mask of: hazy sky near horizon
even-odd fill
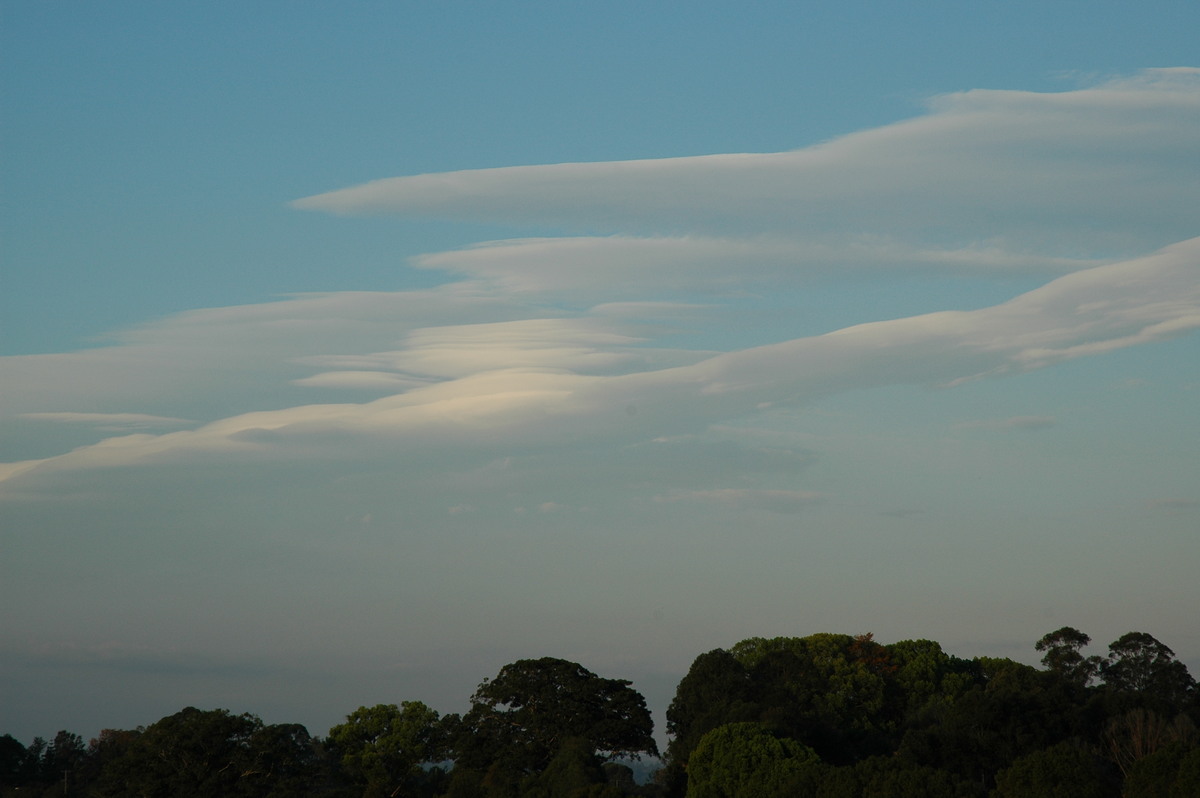
[[[1154,633],[1200,674],[1200,186],[1200,9],[1187,2],[1111,3],[720,4],[504,3],[4,3],[0,7],[3,263],[0,290],[0,731],[23,738],[148,724],[187,705],[251,712],[321,734],[358,706],[420,699],[442,712],[461,711],[476,684],[516,658],[558,656],[633,682],[660,711],[696,654],[754,635],[873,632],[881,642],[930,637],[962,657],[986,654],[1036,662],[1033,641],[1066,624],[1092,634],[1095,654],[1126,630]]]

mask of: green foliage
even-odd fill
[[[320,778],[319,760],[305,728],[296,724],[265,726],[259,718],[249,714],[235,715],[223,709],[204,711],[189,707],[137,732],[106,731],[90,747],[90,755],[100,763],[100,772],[91,791],[97,798],[135,796],[142,798],[296,798],[311,795]]]
[[[983,683],[983,674],[979,663],[947,655],[936,641],[925,640],[906,640],[887,646],[894,671],[888,687],[892,714],[901,729],[937,721],[955,700],[973,687]]]
[[[652,735],[653,723],[643,697],[624,680],[602,678],[575,663],[553,658],[518,661],[504,667],[495,679],[483,681],[472,697],[472,708],[462,719],[455,745],[455,760],[466,767],[485,772],[496,784],[544,771],[568,740],[581,740],[606,759],[659,753]],[[512,775],[502,778],[502,771]]]
[[[242,774],[242,794],[272,798],[300,798],[311,794],[322,771],[322,764],[316,743],[302,724],[277,724],[263,726],[254,731],[249,740],[246,770]]]
[[[939,691],[941,682],[947,672],[951,657],[945,653],[937,642],[928,640],[905,640],[887,646],[891,660],[895,667],[894,683],[905,695],[910,705],[922,705]]]
[[[754,720],[759,716],[759,709],[753,698],[753,686],[748,672],[741,662],[730,653],[721,648],[697,656],[686,676],[679,683],[675,695],[666,713],[668,733],[672,738],[667,751],[668,762],[685,763],[701,737],[709,731],[726,723]]]
[[[1113,774],[1095,754],[1073,742],[1066,741],[1046,749],[1022,756],[998,774],[992,798],[1118,798],[1120,792],[1117,780]]]
[[[1194,798],[1200,794],[1200,746],[1190,750],[1181,760],[1174,784],[1171,787],[1168,798]]]
[[[640,794],[633,770],[629,766],[616,762],[603,762],[601,768],[606,784],[611,785],[620,795],[633,794]]]
[[[1118,692],[1136,694],[1157,708],[1179,710],[1187,704],[1196,686],[1185,665],[1177,659],[1171,649],[1147,633],[1129,632],[1109,645],[1110,656],[1100,669],[1106,686]]]
[[[1153,711],[1139,707],[1110,718],[1106,724],[1101,738],[1106,752],[1112,761],[1127,775],[1131,773],[1137,763],[1168,746],[1177,745],[1188,747],[1200,744],[1200,733],[1188,716],[1180,714],[1171,719]]]
[[[57,784],[64,780],[64,775],[74,773],[78,776],[85,764],[87,757],[87,748],[80,736],[61,729],[45,750],[42,759],[42,776],[44,780]]]
[[[142,798],[201,798],[244,794],[239,780],[249,764],[248,753],[250,737],[263,726],[261,721],[250,715],[233,715],[226,710],[203,711],[190,707],[153,724],[136,737],[120,756],[108,764],[96,793],[102,796],[138,795]]]
[[[798,798],[815,793],[821,767],[820,759],[813,750],[792,739],[775,737],[761,723],[728,723],[705,734],[693,752],[688,764],[688,798]]]
[[[523,798],[620,798],[620,791],[608,785],[601,763],[588,741],[582,738],[573,738],[565,741],[544,771],[529,780],[528,787],[522,791]]]
[[[825,760],[837,763],[850,762],[867,755],[890,749],[896,721],[889,715],[888,685],[896,670],[885,647],[875,644],[870,635],[854,637],[848,635],[818,634],[800,638],[751,639],[738,644],[731,652],[745,665],[749,665],[758,703],[763,707],[759,719],[781,735],[793,737],[814,748]]]
[[[484,773],[456,764],[450,775],[449,786],[443,798],[485,798],[486,794],[482,784]]]
[[[910,761],[948,771],[973,782],[986,783],[1018,757],[1029,754],[1081,733],[1085,726],[1078,692],[1056,675],[1004,659],[981,658],[977,663],[985,681],[960,695],[929,725],[911,727],[902,739],[899,754]]]
[[[636,785],[630,769],[611,760],[657,753],[645,700],[624,680],[602,678],[575,663],[552,658],[516,661],[479,685],[466,716],[442,716],[418,701],[358,708],[319,742],[298,724],[265,725],[254,715],[187,708],[144,729],[103,731],[86,747],[78,736],[62,730],[49,742],[37,737],[26,747],[10,736],[0,736],[0,798],[23,795],[75,798],[221,796],[225,798],[391,798],[552,798],[817,796],[824,798],[973,798],[1067,797],[1190,798],[1200,795],[1200,690],[1172,650],[1146,633],[1128,633],[1112,644],[1107,659],[1083,656],[1089,637],[1065,626],[1037,641],[1045,671],[1003,658],[958,659],[928,639],[880,645],[869,635],[816,634],[805,637],[752,638],[697,656],[667,709],[668,758],[652,784]],[[455,760],[450,772],[429,765],[447,759]]]
[[[1189,752],[1199,750],[1191,748],[1180,742],[1173,742],[1133,763],[1125,781],[1124,798],[1162,798],[1170,794],[1178,779],[1182,762]],[[1198,791],[1191,795],[1200,795]]]
[[[0,790],[19,786],[22,781],[22,768],[26,758],[26,747],[8,733],[0,737]]]
[[[1048,633],[1035,644],[1035,650],[1045,652],[1042,662],[1045,667],[1066,679],[1086,687],[1098,675],[1102,662],[1099,656],[1084,657],[1080,650],[1090,643],[1091,637],[1071,627],[1063,627],[1054,632]]]
[[[981,795],[979,790],[944,771],[916,765],[894,757],[877,756],[866,759],[853,766],[828,769],[822,779],[815,798],[970,798]]]
[[[410,701],[398,706],[394,704],[361,707],[349,715],[345,723],[337,725],[330,730],[327,743],[345,773],[357,784],[364,786],[368,794],[377,793],[388,795],[413,783],[421,772],[421,764],[443,759],[446,751],[437,713],[419,701]]]

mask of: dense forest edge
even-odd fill
[[[356,709],[320,739],[298,724],[264,724],[256,715],[188,707],[143,728],[103,730],[89,742],[66,730],[26,745],[10,735],[0,736],[0,796],[62,797],[374,798],[408,796],[458,798],[808,798],[1196,798],[1200,793],[1200,688],[1172,650],[1149,634],[1131,631],[1110,644],[1107,656],[1084,655],[1090,637],[1066,626],[1037,640],[1042,669],[999,657],[956,658],[930,639],[880,644],[871,635],[815,634],[803,637],[752,638],[697,656],[666,712],[668,748],[659,752],[645,700],[627,680],[604,678],[573,662],[548,657],[513,662],[477,687],[466,713],[442,715],[418,700]],[[661,763],[648,781],[635,778],[630,761]]]

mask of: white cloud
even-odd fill
[[[91,425],[102,431],[121,431],[135,429],[148,429],[183,426],[194,424],[192,420],[139,413],[93,413],[71,412],[35,412],[19,414],[19,418],[32,421],[45,421],[61,423]]]
[[[322,372],[308,377],[292,380],[292,384],[300,386],[341,389],[382,390],[392,392],[405,390],[425,384],[426,381],[391,372],[378,371],[345,370],[339,371]]]
[[[376,355],[398,370],[432,377],[455,378],[499,368],[566,368],[585,373],[610,371],[627,364],[632,358],[629,349],[641,340],[611,331],[612,326],[582,317],[578,319],[532,319],[480,324],[442,326],[416,330],[407,336],[404,349]]]
[[[684,293],[740,294],[782,285],[804,284],[816,277],[828,278],[874,271],[904,271],[981,273],[1058,274],[1098,265],[1097,259],[1063,257],[1007,250],[996,240],[943,248],[923,246],[888,237],[860,234],[850,237],[813,235],[800,240],[777,235],[736,238],[704,236],[654,237],[621,236],[518,239],[481,243],[468,248],[419,256],[412,265],[487,281],[493,290],[512,294],[621,299]]]
[[[908,249],[962,250],[984,245],[999,263],[1038,255],[1046,268],[1061,268],[1074,260],[1128,255],[1194,235],[1194,208],[1200,206],[1200,146],[1194,132],[1200,125],[1200,69],[1165,69],[1085,89],[1052,94],[979,90],[938,97],[924,116],[789,153],[713,155],[655,160],[511,167],[392,178],[298,200],[295,207],[339,213],[395,213],[655,235],[780,236],[806,242],[805,249],[830,241],[840,248],[866,236],[908,244]],[[669,250],[693,246],[686,239],[640,245],[640,257],[669,271],[675,262]],[[481,268],[469,252],[424,261],[457,269]],[[516,288],[534,279],[523,266],[506,278]],[[616,250],[626,242],[590,243]],[[778,245],[766,244],[768,261]],[[503,268],[504,254],[491,268]]]
[[[384,210],[566,227],[576,238],[520,238],[420,256],[414,265],[458,280],[431,290],[298,295],[263,304],[189,311],[116,334],[108,346],[65,354],[0,358],[0,457],[0,510],[13,538],[3,582],[17,602],[35,595],[55,628],[29,615],[23,633],[102,642],[138,629],[138,640],[228,647],[289,649],[288,661],[401,659],[391,647],[494,646],[519,657],[551,640],[596,645],[589,613],[626,633],[661,606],[682,651],[727,644],[751,624],[792,624],[804,595],[836,595],[839,574],[860,573],[876,593],[808,620],[860,628],[886,606],[893,628],[935,623],[968,578],[981,608],[1005,620],[1062,613],[1062,557],[1085,549],[1123,558],[1128,579],[1161,586],[1153,601],[1105,608],[1087,568],[1078,569],[1079,602],[1120,614],[1173,605],[1196,557],[1187,436],[1147,421],[1149,401],[1186,430],[1190,398],[1176,388],[1195,341],[1148,347],[1143,371],[1119,355],[1022,381],[985,381],[1186,335],[1200,326],[1200,195],[1196,71],[1161,71],[1072,93],[969,92],[936,100],[930,115],[793,153],[533,167],[413,177],[302,202],[335,211]],[[1014,407],[1048,407],[1061,397],[1071,408],[1093,403],[1055,437],[1073,445],[1035,447],[1010,437],[914,433],[907,414],[1019,430],[1050,425],[1053,416],[1011,416]],[[84,586],[94,612],[80,606],[54,584]],[[1033,387],[1044,391],[1036,403],[996,401]],[[1093,394],[1073,383],[1086,371],[1103,373]],[[945,391],[870,390],[900,385],[951,386]],[[1137,379],[1138,397],[1102,389]],[[1057,586],[1012,593],[1013,580]],[[1139,519],[1158,527],[1143,536],[1126,534]],[[909,599],[891,605],[902,573]],[[106,656],[60,651],[65,662]],[[844,314],[803,318],[828,304]]]
[[[201,457],[354,459],[373,452],[448,453],[487,461],[515,446],[535,448],[632,444],[701,431],[712,424],[852,389],[904,383],[954,385],[1179,336],[1200,327],[1195,210],[1200,201],[1200,70],[1162,70],[1058,95],[978,90],[936,99],[927,115],[796,152],[506,168],[397,178],[297,201],[299,207],[340,212],[394,212],[574,226],[616,235],[522,239],[421,256],[414,265],[460,275],[461,281],[426,291],[300,295],[265,304],[192,311],[119,333],[111,346],[67,354],[0,358],[5,415],[116,420],[134,432],[134,419],[193,417],[207,422],[192,430],[113,437],[2,467],[9,480],[26,482],[54,472]],[[1045,285],[995,306],[894,318],[737,351],[716,352],[667,347],[671,333],[717,319],[730,295],[748,290],[766,297],[818,275],[825,279],[894,268],[1059,275]],[[383,392],[374,401],[325,403],[332,390]]]
[[[212,418],[262,406],[304,400],[292,382],[314,376],[306,362],[320,355],[384,350],[415,329],[431,325],[516,319],[529,314],[529,308],[502,297],[479,295],[450,286],[439,289],[405,292],[347,292],[301,295],[270,303],[189,311],[116,333],[111,345],[69,353],[0,357],[0,385],[4,385],[0,418],[31,412],[138,412],[153,415],[173,415],[185,407],[189,417]],[[352,370],[375,370],[375,366],[348,366]]]
[[[539,321],[485,328],[488,334],[464,326],[415,334],[415,353],[404,365],[430,370],[441,359],[443,379],[367,403],[315,404],[235,415],[188,431],[115,438],[19,469],[26,475],[55,470],[170,460],[191,454],[222,452],[230,456],[287,457],[291,446],[319,438],[324,456],[332,456],[328,434],[342,436],[359,453],[364,445],[402,442],[412,451],[454,447],[482,452],[516,444],[536,446],[578,445],[584,441],[639,441],[701,429],[713,422],[753,413],[763,405],[801,401],[850,389],[901,383],[954,384],[986,376],[1029,371],[1081,356],[1172,337],[1200,327],[1200,237],[1141,258],[1067,275],[1000,305],[973,311],[950,311],[855,326],[832,333],[717,355],[692,364],[603,376],[581,373],[596,365],[600,344],[623,347],[631,340],[568,324],[549,323],[551,339],[570,331],[589,346],[544,349],[548,326]],[[421,358],[422,345],[440,351],[440,358]]]

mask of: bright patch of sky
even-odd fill
[[[263,4],[8,4],[3,11],[3,280],[0,377],[0,589],[7,731],[22,737],[149,723],[188,704],[227,707],[324,731],[359,705],[417,700],[458,712],[477,682],[517,657],[561,656],[638,685],[660,710],[695,655],[749,636],[872,631],[881,641],[932,637],[960,655],[997,654],[1035,662],[1032,641],[1065,624],[1091,633],[1099,647],[1130,629],[1154,633],[1200,672],[1196,563],[1200,561],[1200,215],[1200,89],[1194,4],[957,3],[696,5],[687,15],[633,4]]]

